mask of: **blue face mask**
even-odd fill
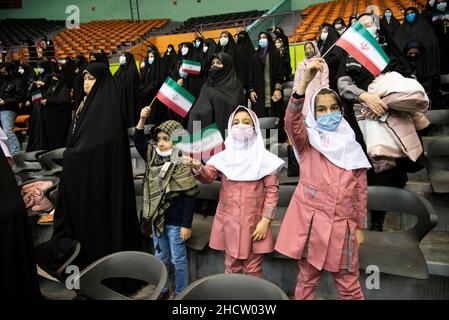
[[[384,15],[387,19],[391,18],[392,14],[391,12],[386,12]]]
[[[406,19],[408,23],[413,23],[415,21],[416,15],[415,13],[410,13],[406,15]]]
[[[268,44],[268,39],[264,38],[263,38],[259,40],[259,45],[262,49],[266,47]]]
[[[342,117],[342,116],[341,112],[332,112],[332,113],[325,115],[319,116],[316,120],[320,128],[321,128],[328,131],[334,131],[338,126],[341,121]]]

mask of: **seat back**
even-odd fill
[[[208,184],[198,183],[199,188],[199,192],[195,197],[200,200],[209,200],[218,201],[220,192],[221,184],[219,181],[214,181],[210,184]]]
[[[131,298],[121,294],[106,286],[101,281],[112,278],[129,278],[143,281],[155,287],[154,291],[148,296],[148,300],[156,300],[159,296],[167,280],[167,271],[163,262],[155,256],[144,252],[132,251],[124,251],[111,254],[96,261],[84,269],[80,275],[80,292],[86,297],[97,300],[131,300]]]
[[[52,170],[53,171],[58,172],[62,171],[62,166],[55,162],[55,160],[60,160],[62,163],[63,156],[65,149],[66,148],[60,148],[58,149],[52,150],[45,153],[41,154],[38,158],[39,163],[41,163],[42,167],[48,170]]]
[[[434,140],[428,145],[427,150],[427,169],[429,176],[430,181],[434,192],[441,193],[449,193],[449,137],[445,137],[439,137]]]
[[[276,220],[278,220],[282,221],[284,218],[287,209],[289,205],[294,193],[296,189],[296,186],[286,185],[280,185],[279,188],[279,198],[276,211]]]
[[[378,186],[370,186],[368,189],[368,210],[378,211],[395,212],[409,214],[417,217],[417,223],[409,229],[401,232],[419,242],[436,226],[438,220],[434,210],[430,202],[423,198],[419,197],[412,192],[403,189],[390,187]]]
[[[261,130],[266,129],[276,129],[278,126],[279,122],[279,118],[277,117],[261,117],[263,118],[259,118],[260,128]]]
[[[216,274],[198,280],[190,285],[174,298],[177,300],[288,300],[287,295],[276,285],[264,279],[253,276],[241,274]]]

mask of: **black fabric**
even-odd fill
[[[63,76],[59,75],[57,81],[55,78],[51,78],[48,90],[43,95],[43,99],[46,99],[46,104],[40,106],[44,122],[39,125],[44,125],[45,136],[44,141],[40,144],[44,150],[52,150],[64,147],[66,146],[67,139],[71,121],[72,110],[70,98],[70,89],[67,81]]]
[[[81,251],[77,262],[81,270],[90,263],[113,252],[140,249],[140,233],[137,218],[133,180],[127,130],[119,96],[108,68],[103,63],[92,63],[86,69],[96,80],[79,116],[74,118],[63,160],[63,172],[60,179],[59,190],[54,220],[54,230],[51,242],[66,238],[80,241]]]
[[[258,97],[257,102],[253,105],[252,110],[255,111],[258,117],[279,116],[282,120],[284,116],[280,117],[285,111],[283,104],[283,100],[276,102],[276,103],[271,100],[271,106],[269,114],[266,113],[265,108],[265,101],[264,66],[262,63],[260,58],[264,51],[269,54],[270,76],[270,94],[273,95],[275,88],[275,84],[282,84],[282,60],[274,45],[272,38],[268,33],[263,32],[259,34],[259,39],[261,34],[265,34],[268,39],[268,44],[265,50],[259,47],[256,52],[250,60],[249,77],[248,86],[250,90],[254,90]]]
[[[32,235],[27,213],[24,203],[12,171],[5,157],[2,149],[0,148],[0,240],[0,300],[15,300],[19,301],[30,300],[41,300],[34,252]]]
[[[124,65],[120,65],[113,78],[118,90],[121,100],[121,104],[124,109],[126,117],[126,123],[127,127],[132,127],[136,125],[140,115],[140,91],[139,93],[140,85],[140,77],[133,54],[125,51],[126,62]]]
[[[208,75],[208,71],[211,65],[212,59],[212,57],[215,53],[216,48],[216,44],[214,40],[210,38],[209,38],[204,41],[204,42],[203,46],[207,46],[209,48],[208,49],[205,54],[204,52],[202,58],[201,73],[204,80],[206,80]]]
[[[342,30],[343,30],[348,27],[347,26],[343,18],[339,17],[334,20],[332,25],[337,32],[338,33],[340,34],[338,30],[337,30],[335,26],[337,23],[341,23],[342,25]]]
[[[410,24],[405,19],[400,29],[395,33],[394,39],[401,51],[403,51],[406,45],[412,40],[419,41],[422,43],[427,53],[429,59],[426,65],[427,69],[427,74],[440,74],[440,54],[438,41],[432,28],[426,20],[419,13],[416,8],[413,7],[405,9],[404,16],[408,10],[413,10],[416,15],[415,21]]]
[[[300,169],[299,164],[294,153],[292,144],[287,146],[288,159],[287,176],[290,177],[298,177],[299,175]]]
[[[415,60],[408,58],[409,64],[412,72],[416,77],[416,78],[421,84],[427,92],[434,91],[433,83],[437,82],[439,79],[439,74],[428,74],[429,69],[426,66],[429,62],[426,50],[425,49],[421,42],[417,41],[410,41],[404,49],[404,55],[407,55],[408,50],[415,48],[419,50],[419,57]]]
[[[140,95],[141,93],[141,106],[148,106],[154,98],[167,77],[167,67],[157,50],[149,49],[145,58],[144,67],[141,72]],[[167,107],[156,98],[152,104],[152,108],[149,119],[150,123],[155,125],[155,127],[167,120],[169,115],[169,108]],[[151,51],[154,55],[154,60],[151,66],[148,62],[148,55]]]
[[[5,110],[13,111],[17,113],[19,110],[19,103],[22,102],[25,96],[25,89],[23,85],[23,81],[20,79],[13,79],[12,74],[7,76],[0,76],[0,99],[4,100],[4,105],[0,106],[0,111]]]
[[[244,103],[245,98],[242,85],[237,76],[233,65],[231,56],[225,53],[220,53],[215,56],[222,62],[223,66],[214,77],[210,76],[207,81],[203,86],[197,101],[189,114],[188,131],[193,134],[194,129],[199,130],[200,128],[193,128],[193,121],[201,121],[201,130],[215,122],[223,137],[225,139],[225,131],[227,128],[229,117],[236,107]]]
[[[201,62],[201,58],[196,51],[195,51],[191,42],[184,42],[179,45],[181,47],[186,46],[189,48],[188,52],[184,57],[180,51],[178,55],[177,60],[173,65],[172,69],[169,74],[173,79],[177,81],[181,78],[179,72],[181,66],[184,59],[196,61]],[[193,95],[195,99],[199,96],[202,86],[204,82],[201,75],[196,75],[188,74],[183,81],[184,82],[183,87]],[[173,111],[171,109],[169,112],[169,119],[175,120],[182,124],[185,128],[188,120],[188,115],[184,119]]]
[[[394,37],[396,32],[400,27],[401,26],[399,20],[397,20],[395,16],[394,18],[393,12],[389,8],[385,8],[384,11],[389,10],[392,14],[389,22],[384,15],[380,21],[380,25],[382,33],[388,33],[392,37]]]
[[[238,34],[238,38],[236,48],[236,56],[234,60],[235,70],[236,68],[237,75],[245,90],[248,91],[249,64],[252,57],[255,53],[255,49],[253,44],[247,31],[242,31]]]
[[[90,55],[91,57],[90,63],[102,63],[106,65],[109,70],[109,61],[107,56],[103,50],[99,51],[101,52],[94,52]],[[91,58],[94,57],[94,59]]]
[[[436,4],[436,0],[434,5],[430,12],[430,22],[435,34],[439,44],[439,52],[440,60],[441,74],[449,74],[449,64],[448,60],[449,54],[449,31],[444,30],[448,28],[444,24],[443,20],[441,17],[437,19],[438,16],[445,15],[449,15],[449,7],[446,8],[446,11],[442,12],[436,8],[437,2]],[[434,18],[434,21],[431,19]]]
[[[82,99],[84,95],[84,76],[83,72],[89,63],[87,61],[83,55],[78,55],[75,61],[76,68],[75,69],[75,76],[73,82],[73,100],[74,102],[73,107],[78,106]]]
[[[37,102],[31,102],[32,106],[32,112],[30,120],[30,134],[28,142],[26,151],[29,152],[39,150],[45,150],[48,144],[47,141],[47,135],[45,129],[45,123],[43,111],[40,102],[36,101]],[[32,94],[35,92],[39,92],[43,96],[47,91],[49,89],[52,76],[51,65],[49,61],[44,60],[39,62],[38,67],[45,69],[43,74],[38,74],[37,79],[40,81],[44,82],[44,85],[38,87],[37,85],[33,86],[32,90]]]
[[[289,47],[289,42],[288,38],[285,34],[284,30],[282,28],[278,27],[276,27],[274,33],[276,36],[276,38],[281,38],[284,46],[287,48],[287,52]]]
[[[232,57],[233,61],[233,63],[236,58],[236,44],[234,39],[231,33],[227,31],[223,31],[220,36],[220,38],[222,34],[226,34],[227,35],[229,40],[226,46],[221,46],[220,42],[218,39],[215,53],[217,53],[224,52],[228,54]]]
[[[61,67],[61,72],[63,76],[65,83],[70,90],[74,89],[74,84],[76,76],[75,69],[76,71],[77,66],[75,61],[69,58],[65,58],[65,62]]]
[[[329,85],[332,90],[338,91],[337,82],[337,76],[341,58],[344,56],[344,51],[340,47],[336,46],[332,47],[339,37],[339,35],[332,25],[328,24],[322,24],[320,29],[327,27],[328,31],[328,36],[326,41],[319,40],[317,44],[322,57],[327,51],[327,53],[324,57],[329,69]],[[329,48],[331,50],[328,52]]]
[[[168,52],[168,50],[164,53],[163,60],[164,63],[167,70],[170,70],[172,67],[173,63],[177,61],[177,54],[175,49],[173,45],[171,44],[169,44],[167,48],[169,47],[172,49],[171,52]]]

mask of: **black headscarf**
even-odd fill
[[[60,181],[54,220],[54,230],[51,242],[66,238],[80,241],[81,251],[76,263],[81,269],[98,259],[114,252],[140,249],[140,232],[137,220],[135,197],[127,130],[118,92],[108,68],[103,63],[92,63],[85,70],[95,77],[96,81],[85,101],[84,106],[72,124],[67,146],[63,159],[63,171]]]
[[[149,105],[155,96],[167,77],[167,68],[160,55],[159,51],[149,48],[145,57],[144,66],[141,72],[141,85],[140,83],[141,100],[140,104],[142,107]],[[168,120],[168,108],[158,100],[156,98],[153,103],[149,120],[150,123],[155,125],[155,127],[167,120]],[[150,65],[148,61],[148,54],[152,52],[154,56],[154,62]]]
[[[204,42],[201,48],[201,51],[205,45],[209,48],[208,49],[205,54],[204,52],[203,54],[202,61],[201,72],[204,78],[206,79],[210,65],[212,61],[212,57],[215,53],[216,48],[216,44],[214,40],[211,38],[207,38]]]
[[[220,39],[222,34],[226,34],[228,37],[228,42],[226,46],[222,47],[219,40],[218,40],[215,52],[217,53],[224,52],[230,55],[233,59],[234,61],[235,57],[235,50],[236,44],[232,35],[229,31],[223,31],[220,35]]]
[[[46,99],[46,104],[41,106],[44,121],[41,125],[43,124],[46,137],[43,143],[45,146],[44,150],[52,150],[64,147],[66,146],[67,139],[71,121],[72,110],[70,96],[70,89],[69,85],[70,81],[66,79],[63,73],[61,74],[55,74],[50,80],[48,90],[43,95],[43,99]]]
[[[385,12],[380,22],[380,24],[381,32],[390,34],[393,38],[396,32],[400,27],[401,26],[399,20],[397,20],[395,16],[394,18],[393,11],[390,9],[385,7],[384,12],[388,10],[392,13],[390,20],[389,22],[385,16]]]
[[[322,57],[327,51],[327,53],[324,57],[329,69],[329,85],[332,90],[338,91],[337,82],[337,77],[341,59],[345,54],[341,48],[337,46],[333,46],[338,39],[339,35],[332,25],[325,23],[320,26],[320,30],[327,26],[328,34],[328,38],[323,42],[320,38],[317,45]],[[331,50],[328,52],[329,48]]]
[[[217,58],[222,62],[223,67],[213,74],[209,74],[207,81],[202,88],[196,104],[189,114],[188,130],[192,133],[194,129],[193,126],[193,121],[201,121],[201,128],[204,128],[214,123],[216,123],[224,139],[228,120],[230,115],[238,105],[242,105],[245,99],[242,85],[237,77],[233,64],[232,59],[227,53],[218,53],[212,57]]]
[[[175,49],[173,45],[171,44],[170,44],[167,46],[167,50],[169,47],[171,48],[171,52],[168,52],[168,50],[164,53],[163,60],[164,63],[167,70],[170,70],[172,67],[173,62],[177,61],[177,54]]]
[[[400,29],[398,29],[394,37],[394,39],[402,53],[407,43],[413,40],[420,41],[423,45],[427,53],[428,61],[426,65],[428,69],[426,73],[431,74],[440,74],[440,60],[439,43],[432,28],[426,20],[421,16],[416,8],[412,7],[409,7],[404,12],[405,17],[408,10],[412,10],[415,14],[415,18],[414,22],[410,23],[405,20],[404,21]]]
[[[84,95],[84,87],[83,89],[84,81],[84,77],[83,72],[87,66],[88,64],[87,60],[86,59],[83,55],[79,55],[76,57],[75,64],[75,77],[73,83],[73,99],[74,103],[73,106],[78,106],[81,101],[81,100]]]
[[[109,70],[109,61],[107,56],[103,50],[99,51],[101,52],[92,52],[90,56],[95,58],[95,60],[90,60],[90,63],[101,63],[105,64],[108,68]]]
[[[65,58],[65,62],[61,67],[61,72],[65,82],[69,89],[73,89],[76,76],[76,75],[75,71],[77,67],[75,61],[69,58]]]
[[[278,27],[276,27],[274,31],[274,33],[276,36],[276,38],[281,38],[282,40],[283,46],[287,48],[287,52],[288,51],[289,43],[288,37],[285,34],[284,30],[282,28]]]
[[[117,86],[122,105],[125,109],[127,127],[132,127],[136,125],[140,115],[140,110],[139,106],[140,102],[140,77],[133,54],[129,52],[125,52],[124,55],[126,58],[126,63],[120,66],[113,78]]]
[[[448,29],[444,22],[444,21],[448,22],[446,17],[449,15],[449,7],[446,7],[445,11],[439,11],[437,8],[437,2],[435,1],[434,5],[431,9],[429,13],[429,21],[437,39],[438,39],[439,46],[440,66],[442,75],[449,74],[449,63],[447,58],[449,57],[449,32],[446,30]],[[431,5],[427,4],[429,7]]]
[[[265,61],[266,54],[269,54],[270,78],[270,95],[274,94],[275,84],[282,84],[283,80],[283,75],[282,73],[283,69],[281,57],[273,42],[271,35],[265,32],[261,32],[258,37],[258,40],[263,33],[267,37],[268,41],[268,45],[264,48],[259,47],[253,56],[250,61],[248,88],[255,91],[258,97],[256,104],[253,105],[253,109],[259,117],[273,116],[277,116],[281,119],[283,119],[282,113],[285,112],[282,99],[276,103],[271,100],[270,114],[265,114],[265,80],[264,75]]]
[[[234,63],[237,74],[237,76],[246,90],[248,89],[249,61],[256,51],[253,44],[247,31],[242,31],[238,34],[238,38],[236,48],[236,57]]]
[[[432,80],[438,77],[438,75],[427,74],[428,69],[427,69],[426,65],[428,62],[427,54],[424,47],[421,42],[415,41],[410,41],[404,49],[404,56],[406,56],[411,68],[412,73],[416,76],[417,80],[421,83],[426,90],[428,92],[432,90]],[[419,50],[419,57],[416,59],[412,59],[407,57],[407,53],[411,48],[415,48]]]
[[[350,22],[354,19],[357,20],[358,18],[357,14],[352,14],[349,18],[348,23],[348,27],[349,27],[353,24]]]
[[[347,26],[343,18],[339,17],[334,20],[332,25],[337,32],[338,33],[340,32],[336,29],[335,25],[338,23],[341,23],[343,31],[344,30],[348,27]]]
[[[0,148],[0,227],[0,300],[4,301],[7,300],[24,301],[29,300],[40,300],[41,298],[37,273],[32,234],[29,222],[28,214],[12,171],[6,159],[2,149]]]

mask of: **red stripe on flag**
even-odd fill
[[[178,114],[182,117],[185,118],[188,113],[183,109],[177,105],[172,101],[165,96],[160,92],[159,91],[156,97],[158,99],[168,107]]]
[[[381,70],[368,58],[356,47],[352,44],[343,38],[341,38],[337,40],[336,45],[340,46],[341,47],[350,54],[360,63],[371,73],[375,76],[378,76],[381,72],[383,70]]]
[[[185,72],[189,74],[195,75],[199,75],[200,73],[200,71],[193,70],[187,69],[183,69],[180,71]]]

